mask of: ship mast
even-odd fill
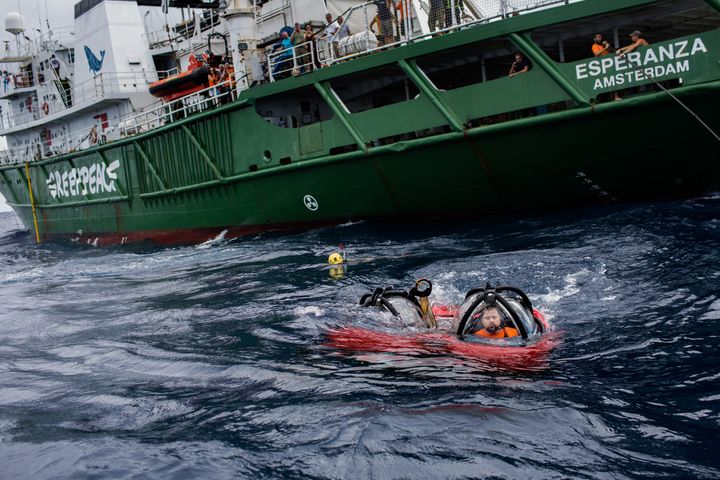
[[[256,6],[253,0],[228,0],[224,15],[227,23],[229,34],[238,92],[248,89],[252,82],[248,80],[253,76],[253,59],[257,59],[257,39]]]

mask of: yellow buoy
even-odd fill
[[[343,258],[341,254],[336,252],[333,253],[328,256],[328,263],[331,265],[339,265],[343,263]]]

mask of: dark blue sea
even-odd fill
[[[199,245],[165,248],[143,245],[96,248],[89,244],[36,244],[11,213],[0,214],[0,479],[235,479],[239,478],[396,479],[514,478],[523,479],[598,478],[719,478],[720,468],[720,196],[667,203],[617,205],[538,216],[446,223],[365,222],[293,234],[268,234],[239,239],[216,238]],[[469,289],[489,282],[520,286],[549,318],[559,339],[544,368],[518,371],[448,354],[414,352],[370,354],[340,350],[328,345],[328,331],[348,325],[388,329],[388,318],[356,305],[360,295],[377,286],[409,287],[418,276],[435,280],[434,301],[457,304]],[[350,262],[344,276],[331,277],[325,258],[344,242]]]

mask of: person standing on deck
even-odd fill
[[[605,56],[610,54],[613,49],[610,44],[606,41],[601,33],[596,33],[594,36],[594,42],[592,46],[592,51],[595,57],[600,57]],[[613,92],[613,96],[614,100],[622,100],[618,92]]]
[[[642,46],[649,46],[649,43],[642,37],[642,33],[637,30],[631,33],[630,35],[632,43],[630,45],[621,48],[616,51],[617,54],[622,56],[633,51]]]
[[[294,23],[294,30],[290,38],[292,44],[294,48],[296,63],[299,69],[299,73],[303,73],[306,69],[305,65],[310,62],[308,55],[307,47],[303,45],[306,41],[306,36],[304,30],[301,29],[300,23]]]
[[[326,19],[327,23],[324,29],[324,34],[322,38],[326,39],[330,49],[332,50],[332,56],[337,58],[336,40],[336,36],[339,29],[340,25],[337,20],[333,22],[331,13],[326,13]]]
[[[324,33],[323,38],[327,38],[328,42],[331,43],[334,41],[335,34],[336,34],[340,26],[337,21],[333,21],[332,15],[330,13],[326,13],[326,25],[324,29]]]
[[[399,0],[393,4],[395,15],[395,22],[398,26],[398,40],[405,37],[405,1],[407,0]]]
[[[338,16],[336,21],[339,27],[334,37],[333,45],[335,50],[336,57],[341,57],[343,52],[341,52],[338,45],[341,40],[351,35],[348,24],[344,22],[344,18],[342,16]]]
[[[445,28],[461,24],[462,16],[464,10],[464,6],[461,0],[454,0],[455,12],[455,23],[453,23],[452,12],[452,6],[453,0],[445,0]]]
[[[592,51],[595,57],[599,57],[607,55],[610,53],[612,48],[608,42],[604,40],[602,33],[596,33],[594,37],[594,42],[592,46]]]
[[[374,3],[377,10],[377,14],[372,23],[378,23],[378,45],[380,46],[388,44],[392,42],[393,32],[392,22],[393,22],[388,0],[376,0]]]
[[[317,43],[316,35],[311,24],[307,23],[304,28],[305,34],[305,38],[306,42],[309,42],[309,46],[311,57],[309,60],[308,69],[312,70],[313,68],[318,69],[321,67],[318,56]]]
[[[435,31],[437,26],[437,30],[442,30],[446,27],[445,22],[445,4],[444,0],[430,0],[430,10],[428,18],[428,27],[431,32]]]
[[[56,78],[60,79],[60,70],[61,66],[59,61],[54,54],[51,57],[49,62],[56,75]]]

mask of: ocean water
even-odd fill
[[[720,478],[720,198],[711,197],[677,202],[612,206],[534,217],[446,223],[365,222],[299,233],[236,239],[215,238],[203,244],[170,248],[132,245],[104,248],[72,243],[35,245],[10,212],[0,214],[0,479],[365,478]],[[518,371],[442,352],[371,353],[341,350],[327,343],[329,330],[350,326],[394,331],[389,318],[356,305],[360,295],[379,285],[409,286],[419,276],[435,280],[434,301],[457,304],[468,289],[490,282],[519,286],[549,318],[559,341],[540,369]],[[343,242],[351,263],[341,278],[331,276],[324,259]]]

